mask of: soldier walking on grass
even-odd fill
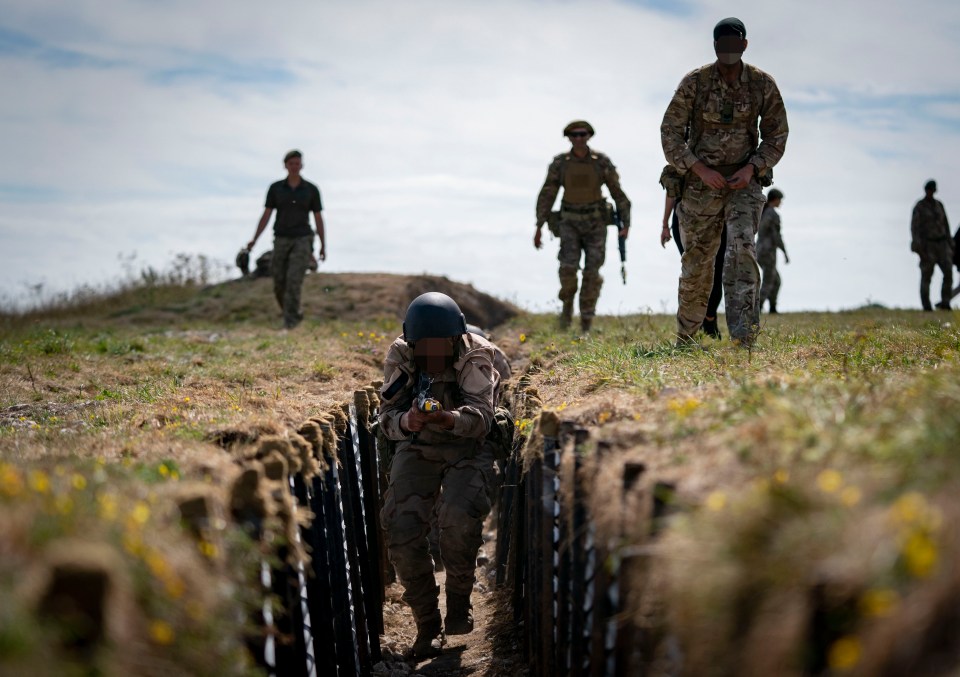
[[[950,301],[952,297],[952,267],[954,256],[954,242],[950,235],[948,221],[942,203],[933,197],[938,188],[934,179],[925,184],[925,197],[916,203],[913,212],[911,224],[911,250],[919,255],[921,275],[920,293],[923,310],[931,312],[930,289],[934,268],[939,266],[943,275],[941,290],[941,301],[935,305],[937,309],[950,310]]]
[[[762,188],[772,181],[772,167],[782,158],[789,130],[783,100],[773,77],[740,59],[748,44],[744,24],[734,17],[719,21],[713,32],[716,62],[691,71],[682,80],[665,112],[661,127],[662,146],[667,162],[683,176],[682,197],[677,208],[684,247],[678,293],[677,344],[692,345],[705,317],[713,276],[713,267],[724,226],[727,238],[723,277],[727,325],[732,340],[743,347],[751,347],[758,331],[759,313],[758,297],[760,278],[754,245],[763,199]]]
[[[578,120],[568,124],[563,132],[571,144],[571,150],[554,157],[537,200],[534,245],[539,250],[542,246],[542,225],[549,222],[551,232],[560,237],[559,266],[560,290],[558,296],[562,303],[560,323],[565,329],[572,322],[573,304],[577,291],[581,255],[584,261],[579,302],[582,331],[590,331],[603,281],[600,271],[605,259],[607,226],[614,223],[614,215],[600,190],[605,184],[615,202],[621,220],[620,237],[627,238],[630,224],[630,202],[620,185],[619,175],[609,157],[589,147],[588,142],[594,134],[594,128],[586,121]],[[559,214],[551,218],[551,210],[561,186],[563,192]]]
[[[780,190],[773,188],[767,193],[767,201],[762,211],[756,245],[756,254],[762,273],[762,280],[758,308],[762,309],[764,303],[769,301],[769,313],[774,314],[778,313],[777,302],[781,281],[777,268],[777,249],[783,250],[785,263],[789,264],[790,260],[782,238],[780,218],[777,209],[780,205],[784,196]]]
[[[491,508],[490,489],[494,472],[494,451],[484,442],[494,423],[499,376],[494,366],[494,349],[486,339],[467,330],[464,316],[455,302],[443,293],[429,292],[414,299],[406,313],[402,335],[393,342],[385,360],[380,424],[385,435],[396,444],[381,516],[390,557],[404,590],[403,599],[411,607],[419,632],[410,653],[419,659],[440,654],[446,635],[466,634],[474,630],[470,598],[475,580],[477,554],[482,543],[482,525]],[[438,587],[428,541],[431,518],[436,508],[441,556],[446,575],[447,615],[441,624]]]
[[[325,235],[320,194],[317,186],[301,177],[302,155],[299,150],[291,150],[285,156],[284,165],[288,173],[287,178],[273,183],[268,190],[264,210],[253,238],[247,245],[247,251],[251,250],[266,227],[274,210],[278,212],[274,225],[274,243],[271,262],[271,275],[273,279],[275,296],[283,312],[283,327],[291,330],[302,321],[301,302],[301,289],[307,269],[315,266],[316,262],[312,254],[313,231],[309,222],[309,213],[313,213],[320,244],[318,258],[325,261]]]

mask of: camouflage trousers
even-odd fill
[[[559,224],[560,238],[560,249],[558,254],[560,290],[557,297],[564,303],[572,303],[578,287],[578,273],[582,254],[584,261],[579,301],[581,318],[589,319],[594,317],[603,279],[599,272],[605,260],[607,227],[597,215],[589,214],[582,217],[564,214]]]
[[[764,303],[768,301],[771,309],[775,308],[777,303],[778,295],[781,284],[781,278],[777,270],[777,254],[775,249],[773,252],[762,251],[757,253],[758,263],[760,267],[762,275],[762,279],[757,306],[758,306],[758,313],[762,308]]]
[[[943,275],[941,287],[941,303],[946,304],[950,302],[952,295],[952,262],[953,252],[947,240],[940,241],[928,241],[921,243],[919,252],[921,276],[920,291],[923,308],[930,308],[930,296],[929,291],[935,267],[939,267]]]
[[[404,588],[403,600],[410,605],[418,624],[439,617],[438,599],[439,593],[428,541],[431,520],[435,509],[439,532],[441,560],[446,571],[446,591],[450,593],[469,596],[474,585],[477,554],[482,543],[482,525],[491,508],[489,492],[494,472],[494,458],[490,445],[480,446],[475,454],[455,448],[424,447],[411,446],[396,453],[391,466],[389,485],[385,495],[381,517],[391,561]]]
[[[284,326],[289,327],[295,326],[302,319],[301,306],[301,290],[312,252],[313,235],[300,237],[275,237],[271,262],[271,275],[273,280],[275,297],[283,312]]]
[[[760,278],[754,243],[764,198],[759,184],[753,181],[743,190],[715,189],[706,186],[695,174],[690,173],[677,211],[684,248],[678,294],[677,333],[686,336],[692,335],[702,326],[713,281],[714,263],[724,226],[727,240],[723,271],[723,282],[727,325],[731,338],[745,340],[754,339],[759,320],[758,297]]]

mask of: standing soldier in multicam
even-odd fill
[[[767,193],[767,200],[762,212],[756,244],[756,254],[762,273],[758,310],[768,301],[770,314],[777,314],[777,302],[781,281],[777,268],[777,249],[783,250],[785,263],[790,261],[782,238],[780,218],[777,210],[783,199],[783,194],[779,189],[773,188]]]
[[[474,586],[477,555],[482,542],[482,525],[491,508],[489,478],[493,475],[494,451],[484,442],[494,422],[499,376],[494,366],[494,349],[486,339],[467,330],[464,316],[453,299],[436,291],[417,296],[407,309],[402,335],[393,342],[385,360],[380,424],[386,436],[397,443],[381,516],[391,560],[404,588],[403,600],[410,605],[419,630],[411,652],[417,659],[439,654],[447,635],[467,634],[474,629],[470,596]],[[441,624],[439,596],[428,540],[431,517],[436,508],[440,534],[440,551],[446,573],[447,615]],[[431,406],[421,406],[420,395],[430,398]]]
[[[573,302],[577,292],[581,253],[584,259],[580,298],[581,330],[590,331],[603,281],[599,271],[605,260],[607,226],[614,223],[613,215],[600,190],[605,183],[614,200],[621,220],[620,237],[627,238],[630,222],[630,202],[620,185],[618,173],[610,158],[587,145],[595,129],[586,121],[578,120],[567,124],[563,133],[570,140],[571,150],[556,156],[550,165],[536,204],[536,230],[533,244],[538,250],[542,245],[542,225],[549,222],[551,232],[560,237],[559,266],[560,291],[558,296],[562,303],[560,322],[562,327],[567,328],[572,320]],[[552,219],[550,212],[561,186],[564,192],[558,217]]]
[[[677,323],[677,345],[690,345],[703,322],[712,281],[714,260],[725,224],[728,231],[723,276],[727,325],[732,339],[741,346],[752,347],[758,327],[760,274],[753,245],[764,200],[761,188],[772,181],[772,168],[783,155],[788,134],[787,118],[782,97],[772,76],[740,60],[748,44],[744,24],[734,17],[719,21],[713,32],[717,61],[689,72],[682,80],[665,112],[661,128],[662,145],[667,162],[683,176],[684,182],[678,212],[684,248],[679,285]]]
[[[941,300],[935,307],[942,310],[950,310],[950,301],[952,297],[952,266],[954,255],[954,242],[950,235],[949,225],[943,204],[933,197],[937,189],[936,181],[930,180],[925,185],[925,197],[916,203],[913,212],[911,226],[912,239],[911,250],[919,255],[920,259],[921,278],[920,291],[922,306],[925,311],[932,311],[929,288],[932,280],[934,268],[939,265],[943,275],[941,290]]]

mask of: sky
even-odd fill
[[[782,311],[850,309],[872,302],[894,307],[919,307],[917,258],[910,251],[910,214],[929,177],[937,180],[952,230],[960,217],[960,68],[960,4],[944,0],[808,2],[669,0],[375,0],[254,2],[250,0],[0,0],[0,252],[0,298],[9,304],[86,285],[105,285],[147,265],[163,270],[178,254],[203,255],[228,266],[254,232],[269,184],[284,177],[282,157],[292,147],[303,151],[303,176],[321,187],[329,255],[321,270],[441,274],[536,311],[557,311],[557,241],[546,234],[543,250],[533,249],[536,198],[552,156],[569,148],[561,130],[572,119],[588,119],[597,131],[590,146],[611,156],[633,205],[625,286],[621,283],[615,233],[610,229],[599,313],[675,312],[680,258],[673,243],[659,247],[664,194],[657,181],[664,163],[658,130],[665,108],[684,73],[713,60],[712,27],[731,14],[745,22],[749,44],[743,59],[774,76],[785,100],[791,130],[785,155],[773,172],[784,197],[781,216],[790,265],[780,260]],[[271,247],[267,232],[254,248],[254,257]]]

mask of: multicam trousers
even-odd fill
[[[754,338],[759,321],[758,295],[760,278],[754,243],[764,199],[760,185],[754,180],[743,190],[717,189],[710,188],[691,172],[688,176],[682,198],[677,208],[684,248],[678,294],[677,330],[679,335],[691,336],[702,326],[713,279],[715,258],[725,224],[727,241],[723,272],[726,319],[731,338],[749,340]]]
[[[935,267],[939,267],[943,275],[941,290],[941,304],[948,304],[952,296],[952,260],[953,252],[947,239],[937,241],[922,241],[919,252],[921,276],[920,291],[922,304],[925,309],[930,309],[930,300],[929,291]]]
[[[468,597],[474,587],[477,554],[482,543],[482,525],[491,508],[489,489],[494,468],[494,460],[490,445],[478,446],[477,452],[414,445],[396,453],[390,471],[390,478],[381,515],[391,561],[404,588],[403,598],[411,607],[418,624],[439,618],[438,599],[439,589],[436,583],[428,539],[432,514],[436,505],[441,557],[446,573],[446,591]]]
[[[293,327],[302,320],[301,307],[301,290],[312,252],[313,235],[300,237],[275,237],[271,265],[271,274],[274,285],[274,293],[278,303],[283,310],[284,326]]]
[[[605,260],[607,227],[599,212],[580,215],[563,212],[559,226],[560,234],[560,249],[558,254],[560,289],[558,297],[565,304],[572,301],[577,292],[578,282],[577,274],[580,267],[581,254],[584,260],[579,302],[581,319],[589,319],[595,317],[596,307],[603,281],[599,271]]]
[[[763,304],[768,301],[772,310],[776,307],[781,281],[777,268],[777,250],[775,249],[771,252],[766,252],[758,253],[757,258],[762,274],[762,279],[757,306],[758,310],[762,310]]]

